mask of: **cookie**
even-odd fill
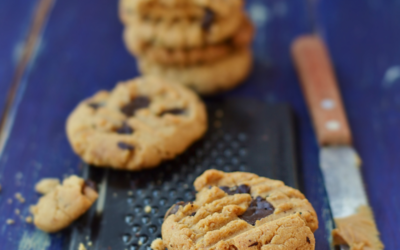
[[[195,93],[181,85],[167,82],[155,77],[143,77],[120,83],[110,92],[100,91],[92,97],[80,103],[67,120],[67,135],[73,149],[85,161],[96,166],[109,167],[128,170],[139,170],[154,167],[164,160],[171,159],[181,153],[195,141],[202,137],[207,128],[207,118],[205,106]]]
[[[226,18],[211,18],[206,22],[188,19],[158,20],[147,19],[139,16],[133,16],[127,26],[131,26],[130,34],[145,43],[150,43],[154,46],[164,47],[171,49],[183,49],[200,47],[221,42],[232,36],[240,27],[243,22],[244,16],[243,12],[237,12]]]
[[[41,194],[46,194],[52,191],[58,186],[60,185],[60,181],[58,179],[54,178],[45,178],[41,180],[35,185],[35,191]]]
[[[233,53],[217,61],[205,64],[199,64],[188,66],[167,66],[151,62],[144,58],[139,59],[139,68],[143,75],[153,75],[157,76],[186,85],[201,94],[206,95],[228,90],[234,88],[245,79],[250,72],[252,64],[252,54],[250,49],[244,48]]]
[[[173,65],[186,65],[211,62],[219,59],[225,57],[236,50],[249,46],[254,36],[254,28],[247,16],[238,31],[230,38],[223,42],[219,43],[191,49],[168,49],[161,47],[152,45],[151,43],[144,42],[136,37],[136,33],[133,26],[126,26],[124,32],[124,41],[127,48],[130,53],[136,56],[145,58],[149,61],[160,64]]]
[[[76,176],[71,176],[63,181],[62,185],[58,185],[51,191],[41,198],[39,200],[38,204],[32,207],[31,211],[34,216],[34,225],[45,232],[56,232],[70,225],[75,220],[88,210],[97,199],[98,195],[94,188],[82,179]]]
[[[313,233],[318,227],[318,219],[312,206],[298,190],[285,186],[283,182],[274,180],[243,172],[227,173],[215,170],[208,170],[194,181],[195,188],[198,192],[194,202],[176,204],[167,212],[162,228],[163,245],[170,250],[177,249],[259,249],[270,250],[297,249],[310,250],[315,249],[315,239]],[[160,249],[160,240],[153,245]]]
[[[183,19],[181,18],[190,19],[207,19],[209,15],[218,16],[227,16],[243,8],[244,2],[243,0],[231,0],[229,1],[221,0],[151,0],[120,0],[119,9],[120,18],[125,23],[129,23],[130,18],[135,15],[142,15],[152,19]]]

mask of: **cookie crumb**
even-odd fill
[[[133,196],[133,192],[132,191],[128,191],[127,194],[129,196]]]
[[[89,247],[92,246],[92,242],[90,240],[87,244]]]
[[[144,210],[146,213],[150,213],[152,210],[151,206],[147,205],[148,206],[145,206]]]
[[[80,242],[78,250],[87,250],[83,244],[81,243]]]
[[[46,194],[50,192],[59,185],[60,185],[60,183],[59,179],[53,178],[43,178],[45,179],[41,179],[35,186],[35,191],[41,194]]]
[[[15,209],[15,214],[18,215],[20,214],[20,210],[19,209]]]
[[[33,221],[31,216],[29,216],[25,218],[25,222],[28,223],[32,223]]]
[[[154,250],[165,250],[165,249],[162,239],[158,238],[154,240],[151,244],[151,248]]]
[[[16,222],[12,219],[7,219],[6,222],[8,225],[11,225],[15,223]]]
[[[15,193],[15,197],[20,203],[24,203],[25,201],[24,197],[20,194],[22,193]]]

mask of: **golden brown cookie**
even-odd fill
[[[129,19],[134,15],[141,15],[153,19],[183,19],[181,18],[190,19],[207,19],[209,15],[222,16],[227,16],[243,8],[244,0],[232,0],[228,1],[224,0],[154,0],[120,0],[119,11],[121,20],[125,23],[129,23]]]
[[[170,49],[192,49],[198,47],[203,47],[210,44],[220,43],[227,39],[237,32],[243,22],[244,16],[243,12],[232,13],[232,16],[221,18],[214,18],[210,21],[205,23],[197,20],[187,19],[159,20],[148,19],[137,15],[133,16],[125,26],[130,26],[130,35],[143,43],[148,43],[153,45]]]
[[[168,82],[156,77],[143,77],[120,83],[110,92],[101,91],[92,97],[80,103],[67,120],[67,132],[68,138],[74,150],[85,161],[96,166],[109,167],[134,171],[158,166],[161,161],[173,158],[181,153],[195,141],[202,137],[207,128],[207,118],[205,106],[195,93],[181,85]]]
[[[294,249],[311,250],[315,249],[315,239],[313,233],[318,227],[318,219],[312,206],[304,196],[298,190],[285,186],[283,182],[274,180],[243,172],[227,173],[215,170],[209,170],[195,180],[194,186],[198,192],[194,202],[176,204],[167,213],[162,228],[163,245],[170,250],[177,249],[238,249],[289,250]],[[160,248],[161,242],[157,241],[154,245]]]
[[[205,64],[198,64],[187,66],[168,66],[154,63],[144,58],[139,59],[139,68],[143,75],[153,75],[176,82],[178,82],[191,88],[201,94],[207,95],[228,90],[233,88],[240,84],[247,76],[250,72],[252,64],[252,54],[250,49],[244,48],[216,61]]]
[[[86,184],[84,180],[76,176],[71,176],[63,181],[62,185],[59,185],[40,199],[37,205],[33,206],[31,210],[34,216],[34,225],[45,232],[56,232],[70,225],[75,220],[88,210],[96,200],[98,196],[97,192],[89,185]]]
[[[186,65],[211,62],[225,57],[236,50],[249,46],[254,36],[254,28],[250,20],[246,17],[237,32],[232,37],[221,43],[208,45],[207,46],[190,49],[169,49],[154,45],[151,43],[144,42],[137,37],[134,26],[126,26],[124,32],[124,41],[126,46],[130,53],[141,58],[146,58],[146,60],[151,61],[155,63],[169,65]]]

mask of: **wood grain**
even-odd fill
[[[296,64],[302,87],[307,103],[313,119],[314,127],[316,131],[318,139],[320,145],[324,146],[329,145],[351,145],[352,141],[350,128],[346,116],[345,110],[343,106],[342,100],[334,74],[334,71],[329,57],[329,53],[326,48],[322,39],[316,35],[298,37],[293,43],[292,50],[293,58]]]
[[[0,41],[0,117],[5,108],[7,98],[17,66],[21,60],[21,51],[27,38],[30,28],[30,23],[34,15],[38,0],[27,1],[23,0],[15,0],[11,1],[0,1],[0,32],[1,36]]]
[[[257,23],[257,33],[254,45],[256,58],[253,72],[244,85],[217,98],[228,96],[245,96],[272,102],[288,102],[293,107],[298,118],[299,147],[303,191],[316,209],[320,220],[320,229],[316,231],[317,250],[330,250],[328,242],[330,213],[318,163],[318,148],[309,116],[289,52],[290,44],[298,36],[312,31],[315,25],[321,30],[330,52],[353,134],[353,143],[364,162],[362,170],[368,193],[386,249],[400,249],[400,242],[395,239],[400,233],[400,202],[398,198],[400,167],[400,154],[396,151],[400,148],[399,81],[389,71],[400,64],[400,23],[397,18],[400,14],[399,0],[372,0],[366,1],[330,0],[318,1],[312,13],[304,1],[274,0],[249,0],[247,5]],[[35,182],[42,177],[61,177],[65,174],[79,173],[79,160],[71,151],[64,134],[64,120],[77,102],[102,88],[111,88],[116,82],[136,75],[135,62],[125,50],[121,41],[122,29],[117,17],[117,7],[115,1],[99,0],[94,5],[92,1],[70,0],[57,0],[43,36],[43,45],[31,63],[30,70],[25,71],[22,84],[17,93],[21,100],[10,137],[0,158],[0,182],[3,188],[0,198],[0,222],[12,217],[17,222],[11,226],[3,225],[0,241],[4,249],[25,249],[20,247],[39,240],[52,243],[46,250],[60,249],[64,238],[60,235],[44,236],[15,216],[14,209],[21,209],[23,215],[27,215],[28,204],[36,203],[37,197],[32,190]],[[24,205],[13,202],[10,206],[6,201],[19,191],[28,199]],[[14,20],[26,18],[22,8],[14,9]],[[0,2],[19,2],[21,7],[32,1],[4,0]],[[315,24],[310,21],[310,14],[315,14]],[[9,30],[18,30],[11,22]],[[5,53],[0,46],[1,54]]]

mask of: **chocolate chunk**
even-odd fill
[[[248,246],[249,247],[257,246],[258,244],[258,242],[254,242],[254,243]]]
[[[97,189],[97,185],[94,181],[87,179],[89,180],[85,180],[84,185],[82,187],[82,192],[86,186],[87,187],[88,187],[96,191],[99,189]]]
[[[307,242],[310,244],[311,243],[309,237],[306,237]]]
[[[138,96],[129,103],[123,107],[121,108],[121,112],[123,112],[126,116],[130,117],[134,115],[137,110],[142,109],[148,107],[150,103],[150,99],[148,97],[144,96]]]
[[[161,116],[162,116],[166,114],[179,115],[181,115],[185,113],[185,110],[177,108],[173,108],[175,109],[171,109],[163,111],[160,115]]]
[[[202,21],[201,26],[203,30],[208,31],[209,31],[215,19],[215,14],[212,10],[208,9],[206,9]]]
[[[245,213],[240,216],[239,217],[239,218],[244,220],[248,223],[254,226],[257,220],[259,220],[266,217],[270,215],[274,212],[275,208],[265,199],[259,196],[255,199],[253,199]]]
[[[192,217],[196,215],[196,212],[194,212],[189,216],[193,216]]]
[[[134,131],[128,124],[124,122],[122,126],[115,131],[119,134],[132,134]]]
[[[178,211],[180,207],[180,206],[184,206],[190,203],[191,202],[186,202],[180,201],[182,202],[179,202],[172,206],[166,213],[164,219],[165,219],[169,216],[173,214],[176,214]]]
[[[120,149],[127,150],[134,150],[134,146],[127,144],[123,142],[118,142],[118,146]]]
[[[102,103],[90,103],[87,105],[96,110],[101,107],[105,105]]]
[[[241,194],[245,193],[250,194],[250,187],[244,184],[243,184],[239,186],[230,187],[224,186],[218,187],[222,190],[229,195],[240,194]]]

